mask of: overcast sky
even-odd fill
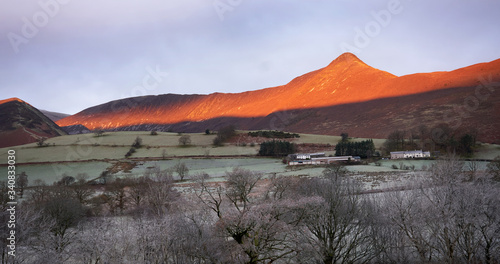
[[[345,51],[350,50],[369,65],[399,76],[419,72],[445,71],[500,58],[500,1],[465,0],[382,0],[378,1],[354,0],[142,0],[43,0],[33,1],[1,0],[0,13],[0,99],[18,97],[41,109],[72,114],[91,106],[126,97],[172,93],[185,94],[207,94],[215,92],[237,92],[260,89],[285,84],[295,77],[325,66]]]

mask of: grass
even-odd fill
[[[122,159],[130,148],[137,136],[142,137],[142,145],[132,157],[162,157],[164,148],[169,157],[182,156],[202,156],[206,154],[206,150],[210,148],[209,155],[238,155],[238,153],[243,153],[240,155],[248,155],[254,152],[250,149],[229,148],[225,150],[211,150],[211,145],[215,135],[194,134],[190,134],[192,143],[190,148],[180,146],[178,141],[180,136],[176,133],[170,133],[160,132],[155,136],[150,135],[150,132],[106,132],[104,136],[97,137],[92,134],[62,136],[48,139],[46,142],[50,146],[41,148],[34,143],[4,149],[0,149],[0,164],[5,164],[7,160],[7,153],[8,149],[12,149],[16,150],[17,163],[53,162],[70,161],[100,160],[109,159]]]
[[[259,171],[269,175],[275,173],[287,176],[307,175],[312,176],[320,175],[324,169],[323,167],[301,168],[289,168],[281,163],[281,159],[271,159],[252,157],[258,154],[259,145],[236,146],[236,144],[227,144],[221,147],[215,147],[211,144],[216,135],[206,135],[202,133],[190,133],[191,145],[187,146],[179,145],[180,134],[174,133],[159,132],[155,136],[146,131],[138,132],[106,132],[104,136],[97,137],[92,134],[63,136],[49,139],[45,142],[50,146],[40,148],[35,143],[0,149],[0,169],[0,174],[7,175],[6,163],[9,149],[16,150],[17,173],[24,171],[29,175],[31,183],[37,179],[43,179],[49,184],[59,179],[63,173],[73,176],[79,173],[87,173],[90,178],[98,177],[101,172],[110,167],[113,161],[122,160],[138,135],[142,140],[142,147],[137,149],[131,158],[137,159],[144,158],[156,159],[156,161],[144,161],[130,173],[120,173],[124,176],[128,175],[132,176],[141,175],[147,167],[157,165],[164,169],[172,167],[180,160],[189,167],[191,175],[204,172],[214,177],[222,176],[234,167],[238,166],[255,171]],[[390,168],[394,164],[399,167],[401,162],[407,166],[415,166],[416,171],[431,165],[434,161],[416,160],[380,160],[381,166],[365,165],[347,166],[348,171],[363,173],[409,172]],[[332,144],[332,151],[326,151],[327,155],[334,154],[333,146],[340,140],[340,136],[300,134],[300,138],[293,140],[297,143]],[[481,159],[493,159],[500,154],[500,146],[491,144],[481,144],[476,153],[474,158]],[[378,150],[385,140],[381,139],[374,139],[375,146]],[[488,162],[480,162],[479,169],[483,170]],[[365,138],[351,138],[352,141],[361,141]],[[245,130],[237,133],[247,133]]]
[[[477,148],[475,153],[474,154],[474,158],[479,159],[484,159],[491,160],[498,156],[500,156],[500,146],[495,144],[481,143],[481,145]]]
[[[64,163],[44,164],[26,165],[18,166],[16,172],[19,173],[24,172],[28,175],[29,185],[31,185],[37,180],[44,180],[47,184],[51,184],[61,179],[62,175],[65,174],[75,177],[80,173],[86,173],[90,179],[98,177],[102,171],[106,170],[111,164],[106,162],[74,162],[70,163]],[[0,167],[0,171],[3,175],[7,175],[7,167]]]
[[[106,132],[103,136],[97,137],[93,134],[70,135],[51,138],[46,141],[48,147],[40,148],[34,143],[4,149],[0,149],[0,164],[6,164],[7,149],[14,149],[18,154],[18,162],[22,163],[31,162],[49,162],[81,160],[119,159],[123,157],[137,137],[141,137],[143,146],[132,157],[161,157],[164,149],[169,157],[184,156],[222,156],[255,155],[259,149],[258,144],[252,147],[248,144],[244,146],[237,146],[233,144],[215,148],[212,143],[216,135],[206,135],[202,133],[189,133],[191,144],[187,146],[179,145],[179,138],[184,134],[161,132],[154,136],[147,131],[134,131],[132,132]],[[333,147],[342,137],[337,136],[306,134],[300,134],[300,138],[294,139],[294,143],[331,144],[332,150],[330,154],[334,152]],[[481,144],[473,158],[492,159],[500,154],[500,146],[492,144]],[[373,139],[376,149],[380,149],[385,139]],[[353,142],[367,140],[364,138],[349,138]],[[248,131],[237,131],[242,135]]]
[[[145,161],[135,168],[129,173],[120,173],[124,176],[140,176],[148,168],[158,166],[162,170],[171,168],[179,162],[184,162],[189,169],[189,175],[194,175],[203,173],[207,173],[212,177],[219,177],[225,175],[225,171],[230,171],[235,167],[239,167],[257,172],[268,173],[278,173],[285,172],[285,168],[286,166],[276,159],[262,158],[234,158],[216,159],[184,158],[182,159],[163,160],[155,161]]]
[[[7,164],[7,150],[12,149],[16,150],[17,163],[25,163],[83,161],[102,160],[111,159],[115,160],[124,158],[137,136],[141,138],[143,147],[139,148],[132,156],[132,158],[160,158],[165,157],[170,158],[200,156],[198,157],[223,156],[252,156],[258,153],[259,145],[236,146],[235,144],[227,144],[222,147],[215,147],[211,144],[216,135],[206,135],[202,133],[190,133],[191,145],[187,146],[179,146],[179,139],[182,134],[175,133],[161,132],[154,136],[147,131],[140,131],[136,132],[106,132],[102,137],[97,137],[93,134],[72,135],[50,138],[45,142],[50,146],[41,148],[34,143],[8,148],[0,149],[0,164]],[[333,146],[340,140],[341,136],[336,136],[305,134],[300,134],[300,138],[294,139],[295,143],[332,144],[332,150],[324,152],[328,155],[334,155]],[[485,159],[492,159],[500,154],[500,146],[491,144],[481,144],[474,158]],[[380,149],[385,140],[381,139],[373,139],[376,148]],[[356,141],[366,140],[365,138],[352,138],[349,140]],[[247,133],[247,131],[238,131],[238,133]]]

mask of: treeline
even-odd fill
[[[407,131],[408,130],[397,130],[390,133],[387,139],[384,143],[383,148],[387,154],[392,151],[410,150],[419,149],[431,151],[440,151],[450,153],[455,153],[459,155],[468,157],[473,155],[476,144],[478,132],[476,128],[470,128],[457,130],[444,123],[431,127],[422,125],[415,129]]]
[[[328,167],[320,177],[271,176],[264,180],[264,174],[236,168],[226,173],[224,183],[209,181],[209,174],[196,175],[189,192],[179,192],[173,182],[171,173],[157,169],[148,171],[140,178],[115,179],[98,188],[93,188],[79,181],[62,183],[58,186],[34,185],[16,207],[16,258],[11,258],[7,253],[10,233],[7,224],[0,226],[1,263],[232,263],[236,264],[251,263],[451,263],[497,263],[500,258],[500,185],[489,176],[471,180],[462,163],[454,158],[439,161],[404,190],[377,194],[376,200],[372,194],[364,194],[363,185],[341,166]],[[0,181],[0,219],[5,223],[9,222],[8,185]]]
[[[358,156],[362,158],[368,158],[374,155],[375,153],[375,146],[372,139],[368,139],[370,140],[359,141],[361,142],[355,142],[341,141],[336,145],[335,150],[336,150],[335,155],[338,156]]]
[[[260,144],[259,155],[262,156],[277,156],[275,157],[283,156],[287,156],[288,154],[292,154],[296,152],[297,150],[297,145],[293,143],[286,141],[281,141],[273,140],[271,141],[267,141]]]
[[[300,138],[300,135],[296,133],[292,133],[280,131],[255,131],[253,132],[248,132],[248,135],[252,137],[256,137],[275,138],[283,139],[288,138]]]

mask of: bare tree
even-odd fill
[[[152,180],[148,182],[147,189],[147,195],[145,201],[149,209],[152,214],[158,217],[164,216],[168,212],[175,209],[175,203],[180,197],[179,193],[173,188],[173,182],[174,184],[172,173],[171,171],[162,171],[155,176]]]
[[[432,181],[428,184],[437,185],[453,186],[465,179],[463,168],[464,166],[464,162],[460,160],[456,155],[450,155],[436,161],[429,169],[430,173],[430,177]]]
[[[174,167],[175,173],[176,171],[181,181],[183,181],[185,177],[187,177],[189,173],[189,169],[184,162],[178,162]]]
[[[76,181],[68,187],[73,191],[73,197],[83,205],[85,205],[92,196],[94,194],[94,190],[87,184],[88,174],[84,173],[80,173],[75,177]]]
[[[497,156],[496,158],[487,165],[487,170],[490,175],[492,175],[492,178],[497,181],[500,181],[500,156]]]
[[[163,149],[162,152],[162,159],[166,159],[167,155],[167,153],[166,149]]]
[[[262,178],[262,174],[258,173],[251,172],[251,171],[236,167],[230,172],[226,172],[227,181],[226,179],[227,192],[226,195],[239,211],[246,210],[247,206],[250,201],[250,194],[258,182]]]
[[[269,187],[267,191],[266,197],[272,196],[273,199],[278,200],[295,195],[295,193],[294,193],[297,182],[294,178],[285,176],[279,176],[275,174],[268,179],[270,179],[270,183]]]
[[[127,187],[131,184],[130,180],[118,178],[111,182],[106,183],[105,192],[103,195],[104,200],[108,206],[111,213],[115,213],[118,208],[120,213],[123,213],[127,205],[130,198],[127,194],[125,187]]]
[[[9,190],[8,185],[6,181],[0,181],[0,208],[2,212],[5,212],[6,208],[7,210],[7,205],[11,200],[9,197]]]
[[[479,232],[482,239],[480,247],[478,250],[478,255],[482,254],[481,261],[485,263],[495,263],[500,257],[500,240],[498,239],[500,236],[500,198],[498,195],[498,186],[492,189],[490,184],[483,184],[482,188],[478,188],[478,193],[481,194],[483,199],[479,201],[480,205],[474,209],[479,210],[479,218],[475,225]]]
[[[148,184],[149,184],[151,180],[149,177],[143,177],[145,176],[135,179],[131,180],[131,183],[129,187],[129,194],[130,198],[136,209],[136,210],[140,210],[142,208],[146,198],[148,189]]]
[[[388,152],[396,150],[403,150],[406,144],[405,138],[406,132],[407,131],[402,130],[398,130],[391,132],[388,136],[387,140],[383,144],[386,151]]]
[[[303,251],[303,245],[299,234],[301,220],[307,207],[312,204],[319,205],[319,199],[315,204],[310,200],[297,197],[290,194],[290,197],[284,195],[284,191],[279,188],[273,190],[278,190],[280,198],[274,199],[266,199],[266,192],[259,193],[255,192],[255,188],[262,175],[239,168],[234,168],[232,172],[227,172],[227,177],[226,189],[219,184],[210,184],[205,181],[206,177],[202,175],[196,177],[198,184],[196,195],[210,211],[215,212],[215,216],[219,219],[215,226],[224,237],[232,238],[224,244],[236,251],[230,254],[240,257],[231,260],[232,264],[237,262],[250,263],[269,263],[283,261],[287,263],[298,257],[298,252]]]
[[[25,188],[28,186],[28,176],[24,171],[20,173],[22,174],[17,175],[16,180],[16,187],[18,188],[19,192],[20,198],[23,198]]]
[[[64,252],[59,256],[55,256],[56,243],[52,243],[58,240],[49,232],[56,222],[52,219],[48,219],[43,215],[44,211],[39,205],[35,205],[30,202],[25,201],[16,205],[15,238],[16,243],[15,252],[15,257],[9,257],[7,254],[7,246],[6,241],[8,244],[7,236],[4,236],[4,231],[11,232],[7,228],[7,224],[3,227],[0,226],[0,235],[1,239],[0,244],[2,248],[2,255],[0,258],[1,263],[63,263],[60,261],[68,256]],[[0,214],[1,221],[3,221],[5,215],[3,210]],[[47,261],[43,262],[40,255],[44,255]],[[44,236],[44,240],[40,239]],[[51,252],[53,255],[49,256]]]
[[[286,212],[291,211],[290,207],[298,205],[294,203],[286,204],[290,201],[283,202],[261,203],[247,208],[242,212],[235,210],[230,210],[221,220],[219,226],[222,232],[232,238],[235,243],[234,247],[239,249],[245,257],[244,263],[272,263],[279,260],[283,260],[288,263],[298,250],[297,227],[291,219],[287,218]]]
[[[31,188],[28,196],[30,201],[35,204],[42,204],[52,197],[52,187],[46,185],[46,183],[42,181],[43,182],[38,182],[34,184],[36,186]]]
[[[31,201],[29,201],[23,205],[28,206],[32,209],[26,207],[22,210],[40,210],[41,215],[36,221],[36,225],[31,230],[35,231],[31,236],[33,237],[28,240],[28,245],[33,251],[37,253],[33,258],[35,263],[66,263],[72,254],[70,251],[73,244],[76,233],[75,227],[77,226],[78,222],[82,220],[85,212],[81,204],[70,196],[70,192],[65,188],[59,187],[53,190],[50,197],[43,204],[36,204]]]
[[[169,226],[171,230],[170,237],[172,241],[170,251],[175,254],[177,258],[185,263],[240,263],[234,255],[235,250],[234,243],[229,242],[222,236],[214,226],[216,219],[213,214],[203,210],[194,210],[172,215],[169,221]]]
[[[381,199],[381,205],[382,209],[379,215],[388,220],[380,222],[385,224],[384,227],[378,235],[378,239],[383,238],[381,248],[386,261],[394,263],[412,262],[417,260],[423,263],[432,261],[432,237],[430,233],[426,231],[425,220],[423,216],[427,216],[427,205],[421,197],[418,182],[409,186],[410,190],[385,193]]]
[[[340,134],[341,138],[342,143],[343,142],[347,142],[349,137],[348,134],[349,133],[344,132]]]
[[[316,253],[318,262],[329,263],[358,263],[367,262],[376,256],[370,245],[371,241],[370,226],[371,213],[369,201],[361,198],[358,194],[360,190],[360,185],[351,179],[343,176],[343,173],[338,173],[326,171],[324,179],[311,179],[303,183],[301,194],[308,196],[320,196],[325,202],[308,206],[307,214],[304,220],[304,224],[307,231],[304,236],[309,242]],[[337,171],[343,171],[340,167]]]
[[[184,146],[192,144],[191,143],[191,139],[190,135],[182,135],[181,137],[180,135],[178,142],[179,140],[179,144]]]
[[[481,181],[477,182],[464,181],[463,163],[454,157],[449,157],[436,162],[429,171],[428,180],[424,181],[419,187],[399,193],[391,193],[392,198],[387,200],[387,210],[390,221],[394,225],[393,234],[402,234],[405,239],[388,239],[392,246],[385,248],[386,257],[396,262],[413,261],[417,259],[421,262],[470,263],[479,262],[490,262],[497,257],[496,251],[499,245],[492,237],[499,235],[495,230],[499,228],[498,217],[499,213],[498,206],[498,198],[493,194],[499,189],[490,183]]]
[[[201,202],[211,210],[216,213],[217,217],[220,218],[222,217],[222,207],[223,199],[225,192],[224,188],[219,184],[210,184],[205,180],[208,178],[205,174],[201,174],[194,177],[194,179],[197,184],[195,191],[196,195]]]
[[[479,164],[478,162],[474,160],[471,160],[466,163],[466,165],[468,170],[467,172],[468,176],[469,176],[467,180],[469,181],[473,181],[476,179],[476,175],[478,170]]]
[[[75,239],[75,250],[79,253],[74,256],[76,261],[83,263],[104,263],[108,260],[107,255],[111,252],[113,247],[122,242],[116,236],[117,232],[113,229],[117,228],[112,222],[114,218],[99,217],[101,218],[94,218],[82,223],[78,227],[78,235]]]

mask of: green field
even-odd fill
[[[38,147],[35,143],[9,148],[0,149],[0,164],[6,163],[8,149],[14,149],[16,152],[17,163],[24,163],[57,162],[81,161],[103,160],[108,159],[114,160],[123,159],[134,141],[139,136],[143,142],[143,147],[139,148],[132,158],[159,158],[164,156],[169,158],[183,156],[231,156],[254,155],[258,152],[258,146],[250,147],[251,146],[243,147],[232,145],[221,147],[213,147],[212,144],[215,135],[194,134],[188,134],[191,138],[191,145],[187,146],[180,146],[178,141],[180,136],[176,133],[164,133],[160,132],[155,136],[150,135],[149,132],[107,132],[104,136],[96,137],[92,134],[63,136],[49,139],[45,142],[49,145],[45,147]]]
[[[172,167],[179,162],[184,162],[188,167],[191,175],[206,173],[215,178],[222,176],[228,171],[237,166],[269,175],[276,174],[291,176],[301,175],[306,176],[313,176],[320,175],[324,168],[320,167],[310,167],[290,168],[283,164],[280,159],[261,158],[257,157],[259,144],[240,146],[236,143],[227,143],[219,148],[212,145],[215,135],[207,135],[200,133],[183,134],[191,136],[191,144],[187,146],[179,146],[180,134],[160,132],[155,137],[148,132],[106,132],[104,136],[97,137],[92,134],[64,136],[48,139],[46,147],[38,147],[35,143],[9,148],[0,149],[0,174],[7,175],[7,153],[10,148],[16,151],[17,172],[26,172],[29,176],[30,182],[40,179],[50,184],[59,179],[63,174],[67,175],[76,176],[81,173],[86,173],[90,179],[96,178],[104,171],[118,161],[130,161],[137,162],[137,166],[129,172],[121,172],[115,175],[122,177],[136,177],[142,175],[147,168],[157,166],[164,170]],[[379,167],[375,164],[348,166],[348,170],[358,173],[375,173],[404,172],[404,170],[393,169],[392,164],[400,168],[400,163],[406,166],[414,166],[415,170],[429,168],[433,162],[429,160],[381,160]],[[324,151],[328,155],[334,154],[333,146],[340,140],[339,136],[300,134],[300,138],[294,139],[296,143],[328,144],[332,145],[332,151]],[[489,144],[481,144],[478,148],[474,158],[491,160],[500,154],[500,146]],[[138,136],[142,139],[142,146],[129,159],[125,159],[125,155],[129,150],[133,142]],[[374,139],[375,146],[379,150],[385,140],[381,139]],[[487,162],[478,162],[478,170],[485,170]],[[352,138],[353,141],[364,140],[360,138]],[[243,136],[245,131],[240,132]]]
[[[238,146],[235,144],[227,144],[222,147],[214,147],[212,144],[215,135],[207,135],[200,133],[185,134],[190,136],[191,140],[191,145],[187,146],[180,146],[179,141],[180,135],[176,133],[158,132],[158,135],[153,136],[148,132],[108,132],[103,136],[97,137],[93,134],[75,135],[71,135],[52,138],[46,141],[48,147],[38,147],[35,143],[9,148],[0,149],[0,164],[6,164],[7,152],[10,149],[15,149],[18,163],[62,162],[77,161],[89,161],[110,159],[112,160],[123,159],[125,155],[131,147],[131,145],[138,136],[143,140],[143,147],[138,149],[132,156],[132,158],[160,158],[164,156],[169,158],[198,156],[202,157],[209,156],[253,156],[258,154],[259,145],[251,146]],[[334,145],[340,140],[340,136],[333,136],[302,134],[300,138],[294,140],[294,142],[299,143],[329,144]],[[383,140],[374,140],[377,148]],[[333,149],[325,154],[329,155],[334,153]],[[239,132],[243,134],[247,132]]]

